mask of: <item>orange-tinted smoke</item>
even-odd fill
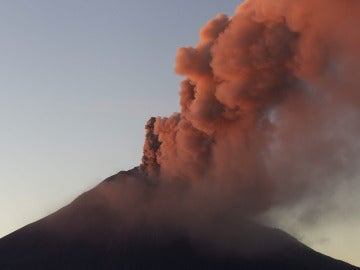
[[[203,190],[209,197],[235,205],[244,213],[254,215],[277,205],[298,201],[309,196],[310,191],[322,191],[345,181],[358,172],[360,147],[360,36],[358,32],[360,25],[360,2],[356,0],[248,0],[239,6],[232,17],[219,15],[204,26],[200,33],[200,42],[194,47],[180,48],[177,53],[175,72],[187,78],[181,84],[180,98],[181,112],[166,118],[150,119],[144,151],[143,166],[149,174],[156,174],[165,181],[183,181],[193,188]]]

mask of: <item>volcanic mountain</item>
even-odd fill
[[[18,230],[0,240],[0,269],[183,269],[289,269],[293,270],[318,269],[336,270],[359,269],[346,263],[321,254],[311,249],[283,231],[263,226],[250,221],[236,222],[236,228],[231,245],[225,242],[231,239],[223,237],[224,245],[219,245],[219,241],[214,241],[200,237],[196,237],[179,226],[175,226],[169,222],[158,225],[145,222],[136,224],[126,219],[131,219],[131,212],[137,212],[136,206],[125,216],[119,216],[117,209],[109,207],[108,197],[103,193],[106,189],[116,191],[124,182],[140,182],[136,184],[148,186],[152,184],[142,182],[146,181],[139,169],[135,167],[132,171],[121,172],[107,179],[91,190],[81,195],[69,205],[42,219]],[[208,225],[215,230],[210,232],[214,239],[219,239],[228,226],[220,221],[216,226]],[[131,227],[123,225],[133,223]],[[228,224],[230,220],[222,220]]]
[[[153,117],[147,122],[142,164],[132,170],[114,175],[79,197],[69,205],[49,216],[0,239],[0,269],[246,269],[306,270],[359,269],[353,266],[318,253],[281,230],[266,227],[253,221],[274,209],[287,208],[287,217],[292,217],[292,207],[300,205],[305,214],[310,213],[315,219],[333,210],[331,206],[349,200],[335,200],[337,188],[348,187],[358,195],[360,170],[360,94],[360,46],[359,29],[360,0],[247,0],[238,6],[233,16],[219,14],[201,29],[199,41],[195,46],[179,48],[175,61],[175,73],[185,77],[180,86],[180,111],[167,117]],[[355,197],[351,199],[351,205],[358,205]],[[294,223],[300,220],[293,216]]]

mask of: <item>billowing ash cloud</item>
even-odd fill
[[[214,205],[226,206],[246,216],[255,216],[276,207],[295,205],[311,198],[324,196],[340,185],[358,182],[355,176],[359,174],[360,156],[360,45],[359,25],[360,2],[356,0],[275,0],[271,1],[249,0],[239,6],[232,18],[220,14],[201,29],[199,43],[194,47],[180,48],[177,53],[175,71],[186,78],[181,84],[180,98],[181,112],[166,118],[153,118],[148,121],[142,168],[150,177],[158,178],[162,183],[176,183]]]

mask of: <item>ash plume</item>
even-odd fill
[[[98,221],[115,227],[121,237],[127,237],[142,231],[167,239],[175,230],[206,247],[243,253],[266,252],[275,248],[277,239],[270,240],[266,248],[262,237],[248,239],[247,235],[258,236],[257,230],[249,230],[248,220],[254,220],[273,225],[281,219],[290,224],[315,224],[321,215],[329,216],[337,210],[337,215],[347,219],[359,210],[359,199],[355,196],[360,190],[360,108],[360,38],[358,34],[360,3],[356,0],[339,1],[335,0],[249,0],[238,6],[233,16],[218,15],[201,29],[199,42],[193,47],[179,48],[176,58],[175,72],[186,78],[181,82],[180,97],[181,111],[166,117],[153,117],[147,122],[142,163],[140,167],[111,177],[96,187],[89,197],[81,200],[90,205],[94,198],[110,214]],[[350,213],[346,216],[340,214],[345,209]]]
[[[180,97],[181,112],[166,118],[152,118],[147,125],[147,131],[142,168],[151,176],[158,177],[159,182],[185,186],[191,201],[197,201],[200,196],[204,203],[235,215],[253,217],[279,207],[289,207],[320,198],[325,198],[341,185],[351,185],[358,190],[360,155],[360,38],[358,34],[360,7],[360,2],[356,0],[279,0],[275,1],[249,0],[239,5],[232,17],[221,14],[206,24],[200,32],[200,40],[196,46],[180,48],[177,53],[175,71],[186,78],[181,84]]]

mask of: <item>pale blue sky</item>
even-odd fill
[[[3,0],[0,6],[0,120],[1,128],[0,151],[0,237],[10,232],[50,213],[69,202],[82,192],[92,187],[105,178],[121,170],[127,170],[139,164],[141,158],[145,123],[150,116],[167,115],[179,110],[178,101],[178,84],[181,79],[173,73],[174,59],[177,48],[196,44],[201,26],[218,13],[232,14],[235,7],[242,1],[224,0],[169,1],[165,0],[142,1],[126,0],[58,0],[54,1],[40,0]],[[312,245],[334,256],[357,260],[345,251],[334,250],[330,244],[324,247]],[[349,245],[341,235],[337,240]],[[340,245],[334,240],[333,246]]]

